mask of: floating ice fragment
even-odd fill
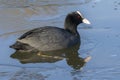
[[[118,55],[116,54],[112,54],[111,57],[116,57]]]

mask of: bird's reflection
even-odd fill
[[[79,57],[78,51],[79,47],[79,44],[76,45],[69,48],[60,50],[52,51],[47,51],[41,52],[43,51],[39,52],[41,51],[31,52],[27,53],[29,52],[23,52],[17,51],[10,56],[10,57],[18,59],[22,64],[29,63],[53,63],[59,61],[63,59],[66,59],[67,64],[73,68],[75,69],[79,69],[84,66],[84,65],[87,61],[87,58],[83,59],[85,58]]]

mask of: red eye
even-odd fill
[[[78,20],[80,17],[81,16],[77,16]]]

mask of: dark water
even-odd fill
[[[1,53],[0,60],[0,80],[119,80],[120,78],[120,42],[119,44],[120,38],[120,30],[119,32],[120,26],[119,22],[120,20],[120,1],[116,0],[81,0],[68,0],[70,1],[63,0],[57,1],[59,0],[0,0],[0,55]],[[72,11],[74,11],[78,10],[82,12],[86,18],[90,20],[92,24],[91,25],[87,25],[83,24],[79,25],[78,30],[81,36],[81,41],[82,43],[80,49],[77,47],[73,47],[69,49],[65,50],[58,51],[52,52],[46,52],[51,54],[52,55],[47,55],[45,54],[41,56],[41,53],[34,54],[34,53],[29,54],[27,53],[23,54],[19,54],[19,52],[14,53],[16,52],[12,49],[8,47],[15,42],[17,38],[25,32],[31,29],[48,25],[61,27],[62,28],[66,14]],[[92,58],[86,65],[82,59],[88,56],[92,56]],[[82,69],[78,69],[82,67]]]

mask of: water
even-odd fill
[[[119,45],[120,37],[119,26],[120,17],[119,12],[120,14],[120,1],[116,0],[74,0],[76,1],[71,0],[67,1],[63,0],[62,1],[52,0],[40,0],[42,1],[36,0],[0,0],[0,43],[1,47],[0,52],[1,56],[0,57],[0,80],[119,80],[120,78],[120,57],[119,59],[120,53],[120,43]],[[79,70],[75,68],[67,63],[66,58],[61,57],[54,60],[52,60],[47,58],[41,61],[45,61],[43,62],[39,61],[41,60],[34,61],[37,60],[33,57],[26,60],[24,57],[22,59],[9,57],[15,52],[14,50],[9,48],[9,46],[15,42],[17,38],[23,34],[25,32],[29,30],[37,27],[41,27],[46,25],[55,26],[62,28],[66,14],[72,11],[76,11],[77,10],[81,11],[87,19],[89,19],[92,24],[91,25],[87,25],[83,24],[79,25],[78,30],[81,36],[81,41],[82,43],[80,49],[75,53],[78,53],[77,58],[78,58],[76,62],[87,56],[92,56],[92,58],[89,62],[84,65],[82,69]],[[24,64],[20,62],[24,60]],[[49,60],[53,61],[49,63]],[[72,65],[75,62],[73,61]],[[72,59],[75,60],[76,58]],[[30,61],[32,60],[33,62]]]

